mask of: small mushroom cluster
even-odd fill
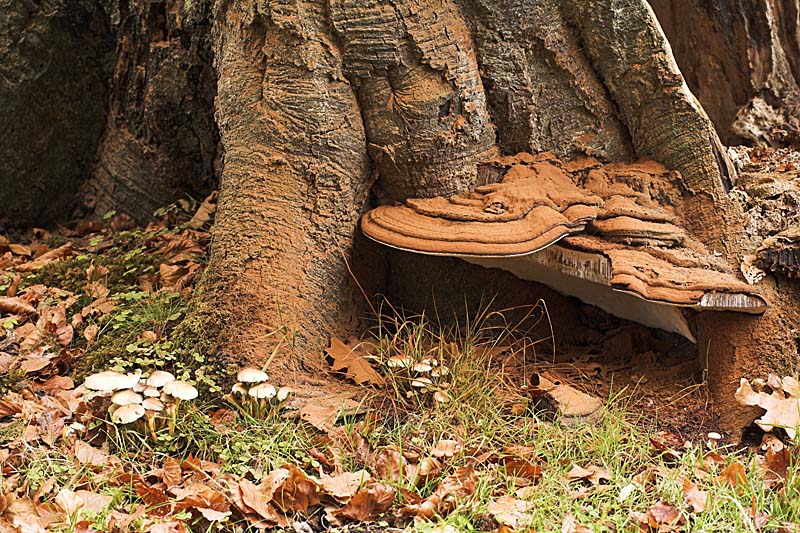
[[[124,425],[137,423],[142,424],[151,438],[157,440],[158,432],[166,427],[170,436],[174,433],[180,403],[198,398],[198,390],[187,382],[178,380],[170,372],[155,370],[144,380],[141,369],[127,375],[108,370],[87,377],[83,386],[94,393],[90,397],[110,398],[110,406],[108,412],[114,424]]]
[[[238,407],[244,412],[250,416],[261,419],[279,413],[293,391],[290,387],[283,387],[277,388],[268,382],[269,378],[267,373],[259,369],[248,367],[239,371],[237,375],[237,382],[232,388],[231,393],[228,397],[229,401]]]
[[[438,403],[446,403],[449,398],[446,389],[450,386],[446,379],[450,372],[448,367],[442,363],[435,357],[425,357],[419,360],[407,355],[401,354],[389,357],[385,362],[386,373],[394,378],[396,382],[402,385],[407,398],[411,398],[418,394],[432,394],[433,399]]]

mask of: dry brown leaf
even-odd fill
[[[366,358],[370,354],[357,341],[346,344],[336,337],[332,337],[330,343],[330,347],[326,349],[326,353],[332,358],[332,369],[336,372],[343,372],[349,378],[359,385],[364,384],[369,384],[379,386],[385,386],[386,382],[384,378],[374,369]]]
[[[262,490],[247,479],[241,479],[238,483],[238,488],[243,502],[247,507],[247,509],[239,509],[245,512],[254,512],[264,519],[276,523],[281,519],[274,507],[268,502],[272,499],[272,494],[266,495]]]
[[[84,490],[73,491],[66,489],[61,489],[55,498],[55,503],[64,511],[67,516],[77,516],[77,512],[84,511],[90,513],[97,514],[103,511],[112,501],[113,497]]]
[[[390,486],[380,483],[374,483],[356,493],[342,509],[333,512],[334,516],[360,522],[371,522],[378,519],[391,508],[395,498],[395,491]]]
[[[572,481],[583,480],[590,482],[594,486],[600,485],[603,480],[608,481],[612,480],[609,472],[606,468],[594,465],[591,465],[587,468],[583,468],[576,464],[574,464],[571,470],[567,474],[567,478]]]
[[[735,398],[739,404],[749,406],[758,406],[766,410],[765,414],[754,422],[765,431],[770,431],[775,427],[784,428],[790,439],[795,440],[797,429],[800,424],[800,381],[790,376],[781,379],[774,375],[770,375],[768,380],[772,393],[765,392],[761,386],[758,391],[754,390],[749,381],[742,377],[740,385],[735,394]]]
[[[108,464],[109,456],[103,451],[92,446],[86,442],[80,439],[75,441],[74,455],[80,464],[96,466],[103,466]]]
[[[658,531],[671,531],[674,527],[685,523],[685,518],[681,512],[675,507],[663,501],[658,501],[645,513],[640,513],[636,512],[632,513],[633,517],[642,525],[648,528]]]
[[[114,301],[107,298],[99,298],[95,300],[89,305],[83,308],[80,314],[85,318],[93,315],[102,316],[113,311],[116,305]]]
[[[462,450],[462,446],[461,443],[455,440],[449,440],[443,439],[438,441],[431,453],[435,458],[451,458],[455,455],[459,454]]]
[[[507,475],[525,480],[530,483],[535,483],[541,478],[542,470],[540,466],[532,462],[522,458],[513,456],[502,456],[496,462],[503,467]]]
[[[91,324],[85,328],[83,332],[83,335],[89,345],[91,345],[96,339],[99,333],[100,327],[96,324]]]
[[[562,522],[561,533],[592,533],[592,529],[584,525],[578,524],[575,518],[572,514],[568,513]]]
[[[783,443],[775,436],[769,433],[765,433],[762,439],[761,449],[766,451],[765,456],[765,461],[768,472],[766,473],[765,480],[770,487],[787,478],[791,459],[789,451]]]
[[[523,526],[527,526],[533,519],[533,515],[531,512],[533,509],[533,504],[524,500],[517,499],[510,496],[502,496],[497,499],[490,502],[487,507],[487,511],[493,516],[498,523],[506,525],[515,530]]]
[[[705,511],[706,509],[708,498],[708,492],[699,490],[698,486],[687,478],[683,479],[683,491],[685,499],[692,507],[695,513],[700,513]]]
[[[210,221],[216,209],[217,203],[217,191],[214,191],[207,197],[202,202],[191,219],[187,224],[188,227],[197,230],[203,227],[206,223]]]
[[[73,242],[68,242],[63,245],[55,249],[45,253],[32,261],[15,266],[15,270],[18,272],[30,272],[39,269],[52,262],[68,256],[72,254]]]
[[[172,457],[167,457],[164,461],[162,467],[162,479],[167,488],[178,486],[183,482],[183,475],[180,460]]]
[[[476,489],[477,476],[472,465],[467,465],[456,469],[452,474],[444,478],[432,495],[422,501],[413,501],[399,510],[402,515],[426,519],[432,518],[435,514],[446,515],[461,501],[471,496]]]
[[[0,297],[0,314],[4,313],[8,313],[20,315],[29,315],[34,313],[37,311],[33,306],[17,297]]]
[[[31,256],[33,252],[30,246],[20,244],[10,243],[6,242],[6,246],[13,254],[18,255],[27,256]]]
[[[337,395],[328,397],[316,398],[310,400],[300,409],[299,413],[302,420],[307,422],[316,428],[324,432],[328,432],[332,430],[335,423],[339,416],[348,416],[360,413],[363,409],[362,405],[351,399],[352,394],[347,393]]]
[[[651,527],[659,527],[665,525],[675,525],[684,523],[685,519],[676,507],[663,501],[659,501],[651,507],[648,513],[653,521],[650,522]]]
[[[372,458],[372,468],[378,479],[392,482],[393,483],[402,484],[410,474],[410,465],[406,459],[399,450],[392,446],[388,446],[384,448]]]
[[[746,474],[744,466],[737,460],[726,467],[719,475],[718,480],[722,483],[727,483],[732,488],[736,489],[742,487],[746,482]]]
[[[328,495],[332,497],[340,503],[346,503],[358,492],[359,488],[365,485],[371,478],[370,474],[365,470],[361,470],[354,472],[346,472],[333,476],[323,476],[320,480],[323,491]]]
[[[279,508],[286,512],[293,511],[306,514],[309,508],[320,503],[320,487],[316,480],[312,479],[299,469],[292,465],[285,465],[281,468],[289,471],[288,475],[281,485],[275,490],[272,500]]]

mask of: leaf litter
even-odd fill
[[[777,502],[793,499],[798,483],[794,468],[798,455],[791,439],[798,405],[795,381],[771,377],[754,389],[744,380],[736,399],[768,410],[758,422],[763,429],[784,428],[789,440],[769,432],[750,459],[700,443],[688,443],[670,432],[650,433],[645,459],[630,467],[615,466],[578,447],[577,442],[591,442],[593,429],[606,423],[599,400],[573,388],[551,370],[533,388],[526,384],[511,390],[503,372],[513,348],[492,346],[483,351],[498,380],[495,410],[511,426],[528,424],[576,446],[555,454],[547,452],[548,441],[508,442],[463,424],[440,428],[436,437],[406,435],[395,441],[375,427],[403,422],[391,413],[420,420],[449,404],[414,393],[413,381],[425,375],[431,390],[449,397],[461,394],[455,386],[458,347],[435,342],[426,345],[393,347],[390,365],[380,341],[332,338],[328,353],[333,373],[397,402],[400,410],[383,410],[349,392],[321,396],[276,416],[269,424],[307,424],[307,449],[290,453],[290,461],[264,463],[227,456],[214,449],[174,449],[131,439],[102,414],[108,408],[70,378],[92,346],[107,336],[125,301],[111,282],[119,274],[94,261],[85,266],[79,282],[63,288],[42,274],[65,260],[114,252],[120,233],[132,230],[130,221],[112,216],[106,225],[63,230],[63,235],[48,235],[54,246],[36,237],[25,243],[0,242],[6,272],[1,276],[0,317],[6,337],[0,341],[0,369],[7,378],[0,401],[0,473],[0,531],[117,531],[178,532],[214,528],[221,530],[351,530],[352,524],[373,524],[376,530],[469,531],[524,532],[538,526],[569,533],[618,529],[616,524],[590,521],[585,511],[596,505],[616,505],[619,527],[644,531],[686,531],[724,506],[726,498],[741,497],[742,519],[760,531],[797,531],[797,516],[754,496],[754,487]],[[160,262],[150,271],[133,273],[132,282],[140,293],[189,292],[203,268],[215,201],[213,196],[182,218],[173,210],[140,233],[143,253],[157,254]],[[240,437],[248,422],[227,407],[199,414],[215,432]],[[558,509],[544,509],[539,502],[557,486],[564,494]],[[141,342],[160,343],[166,333],[149,330],[142,333]],[[542,397],[548,402],[547,413],[538,412]],[[559,405],[566,420],[560,426]]]

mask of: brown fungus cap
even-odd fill
[[[601,198],[576,186],[568,173],[559,166],[550,153],[540,157],[521,153],[518,160],[511,158],[499,158],[486,163],[502,175],[502,181],[477,187],[473,193],[446,198],[408,199],[405,206],[382,206],[368,212],[362,220],[362,231],[372,239],[395,248],[437,255],[507,256],[525,254],[545,247],[568,235],[582,231],[587,223],[594,219],[602,202]]]
[[[483,266],[508,270],[520,278],[539,282],[624,318],[677,333],[694,340],[683,309],[735,311],[756,314],[764,312],[768,303],[750,286],[738,280],[731,268],[686,234],[673,210],[681,204],[680,175],[649,159],[632,164],[563,164],[550,154],[519,154],[489,161],[490,174],[500,179],[498,183],[477,187],[473,193],[446,198],[411,199],[403,206],[383,206],[368,212],[362,220],[362,231],[374,240],[393,247],[426,254],[455,256]]]
[[[130,389],[126,389],[115,392],[111,399],[112,404],[123,406],[131,404],[140,404],[144,399],[142,395]]]
[[[249,396],[253,397],[257,399],[270,399],[276,396],[277,392],[276,388],[272,385],[268,383],[261,383],[250,388],[248,392]]]
[[[157,398],[145,398],[141,405],[147,410],[155,412],[159,412],[163,411],[165,407],[163,402]]]

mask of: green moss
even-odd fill
[[[158,272],[158,268],[163,259],[160,255],[146,250],[144,246],[134,246],[138,241],[125,243],[101,254],[85,254],[73,256],[62,260],[49,263],[36,272],[27,276],[24,281],[24,286],[39,284],[55,287],[78,294],[83,292],[87,282],[86,273],[87,268],[93,263],[109,269],[107,285],[112,294],[119,292],[125,292],[138,287],[138,276],[145,274],[153,274]]]
[[[4,374],[0,375],[0,396],[14,389],[14,386],[25,378],[25,374],[22,370],[18,369],[14,369]]]

